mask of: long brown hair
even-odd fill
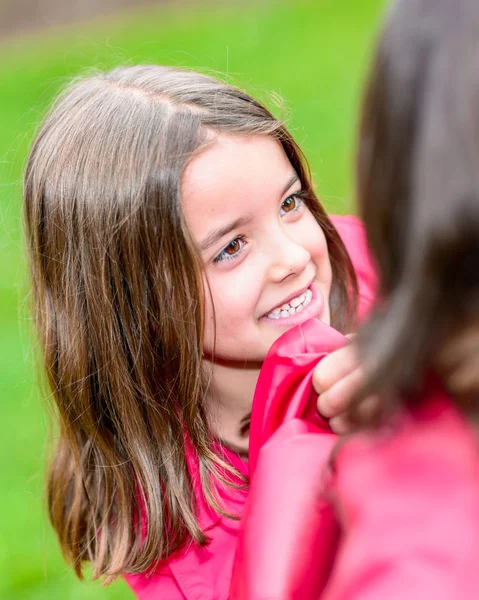
[[[108,582],[123,572],[141,572],[179,547],[188,537],[203,545],[208,541],[199,526],[187,459],[186,444],[194,449],[205,499],[217,509],[212,483],[225,465],[212,450],[205,403],[206,382],[202,371],[203,297],[200,257],[186,227],[180,207],[180,187],[185,165],[206,142],[208,131],[274,136],[283,146],[310,197],[308,204],[327,236],[333,271],[332,304],[333,324],[345,330],[354,316],[356,281],[345,247],[313,192],[308,167],[300,150],[282,122],[248,94],[205,75],[157,65],[119,68],[74,82],[56,101],[35,139],[26,167],[24,199],[25,230],[30,256],[34,314],[44,365],[59,417],[59,440],[48,478],[49,513],[65,556],[81,577],[83,560],[92,561],[94,578],[104,575]]]
[[[371,247],[379,266],[382,304],[362,335],[363,356],[369,371],[369,379],[362,393],[383,392],[388,399],[403,397],[419,388],[426,370],[441,365],[435,359],[441,349],[460,348],[471,333],[470,328],[479,325],[479,8],[477,0],[399,0],[393,4],[379,42],[365,95],[358,148],[358,199]],[[475,368],[479,374],[479,345],[476,341]],[[443,346],[454,337],[454,344]],[[476,392],[474,403],[479,406]]]

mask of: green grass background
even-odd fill
[[[319,194],[331,212],[354,211],[352,196],[352,172],[354,139],[361,88],[384,0],[318,0],[291,2],[264,0],[222,4],[198,2],[185,6],[151,8],[14,40],[0,44],[0,501],[0,599],[36,600],[125,599],[133,597],[122,580],[105,589],[99,582],[80,583],[64,565],[53,534],[46,520],[43,496],[43,474],[48,417],[36,385],[32,366],[28,316],[24,308],[26,295],[24,262],[22,255],[20,208],[22,167],[36,126],[57,89],[73,76],[93,66],[104,68],[126,63],[150,62],[178,65],[227,74],[231,80],[266,101],[272,91],[283,97],[290,126],[310,160]]]

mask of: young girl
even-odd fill
[[[241,91],[203,75],[164,67],[139,66],[118,69],[75,82],[56,102],[37,135],[26,166],[24,203],[26,234],[30,254],[34,314],[45,369],[57,408],[59,423],[58,442],[48,481],[49,512],[66,559],[81,577],[83,562],[91,561],[94,577],[104,576],[107,583],[122,573],[140,598],[227,599],[238,526],[246,494],[247,463],[239,456],[247,451],[247,439],[240,432],[241,421],[249,411],[260,366],[271,344],[292,327],[314,317],[347,334],[374,298],[374,277],[360,224],[355,218],[329,218],[316,198],[303,155],[284,125],[259,103]]]
[[[358,199],[370,245],[379,267],[380,292],[385,301],[360,336],[360,349],[368,371],[363,391],[381,394],[383,414],[400,413],[393,436],[381,432],[346,443],[336,459],[338,505],[346,532],[327,599],[433,598],[437,600],[476,599],[479,588],[477,561],[479,553],[479,444],[477,424],[479,405],[479,68],[479,6],[476,0],[399,0],[393,4],[378,47],[366,93],[359,140]],[[364,487],[358,491],[357,480],[361,479]],[[358,547],[368,548],[360,557]],[[358,416],[353,404],[352,417]]]
[[[326,344],[342,343],[326,333],[322,324],[305,323],[278,340],[263,365],[253,406],[250,446],[251,490],[243,516],[232,598],[355,600],[410,599],[475,600],[479,589],[479,444],[476,424],[479,401],[479,177],[479,95],[478,57],[479,7],[475,0],[401,0],[393,5],[375,57],[364,104],[359,141],[358,196],[371,248],[378,264],[381,301],[358,338],[367,374],[357,398],[371,392],[381,397],[380,419],[365,418],[358,403],[351,406],[350,417],[367,425],[381,425],[336,445],[330,470],[330,449],[335,445],[305,409],[305,392],[315,360],[320,360]],[[295,412],[280,412],[286,395]],[[269,391],[281,372],[282,390]],[[302,460],[301,473],[295,467]]]

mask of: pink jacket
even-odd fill
[[[346,341],[340,334],[315,319],[285,333],[274,345],[263,365],[254,399],[250,440],[250,490],[243,515],[231,590],[231,600],[394,600],[398,599],[471,600],[479,598],[479,460],[477,440],[469,425],[458,412],[436,379],[430,377],[420,397],[420,407],[403,411],[389,429],[354,437],[340,445],[316,413],[316,395],[312,392],[311,378],[314,367],[323,356]]]
[[[206,547],[202,548],[192,543],[160,563],[152,576],[126,574],[125,579],[140,600],[226,600],[230,595],[230,586],[239,528],[239,522],[221,516],[213,512],[207,505],[198,486],[196,493],[200,524],[211,539],[211,543]],[[365,236],[362,224],[356,217],[334,217],[333,221],[347,248],[356,271],[359,289],[359,315],[364,314],[372,303],[375,292],[375,273],[368,255]],[[248,491],[225,490],[220,488],[219,493],[227,509],[234,514],[241,516]],[[224,448],[225,457],[244,475],[248,475],[248,464],[234,453]],[[193,481],[198,480],[193,471],[192,476]],[[332,332],[338,334],[332,328],[327,328]]]
[[[479,460],[477,437],[469,425],[459,413],[437,381],[430,379],[420,407],[401,414],[393,432],[381,432],[373,436],[361,436],[344,445],[336,459],[336,472],[331,488],[342,527],[341,540],[334,567],[322,600],[426,600],[476,600],[479,596]]]

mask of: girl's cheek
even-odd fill
[[[325,235],[321,227],[317,223],[311,215],[312,221],[306,231],[303,232],[302,243],[305,248],[309,251],[312,256],[319,258],[323,258],[327,261],[329,261],[329,255],[327,243]]]
[[[244,318],[246,313],[254,313],[256,305],[261,295],[261,285],[262,277],[260,269],[255,268],[251,261],[249,265],[240,265],[227,271],[213,273],[209,278],[210,286],[212,294],[212,301],[206,302],[207,312],[211,312],[211,305],[213,301],[217,322],[230,320],[233,321]]]

